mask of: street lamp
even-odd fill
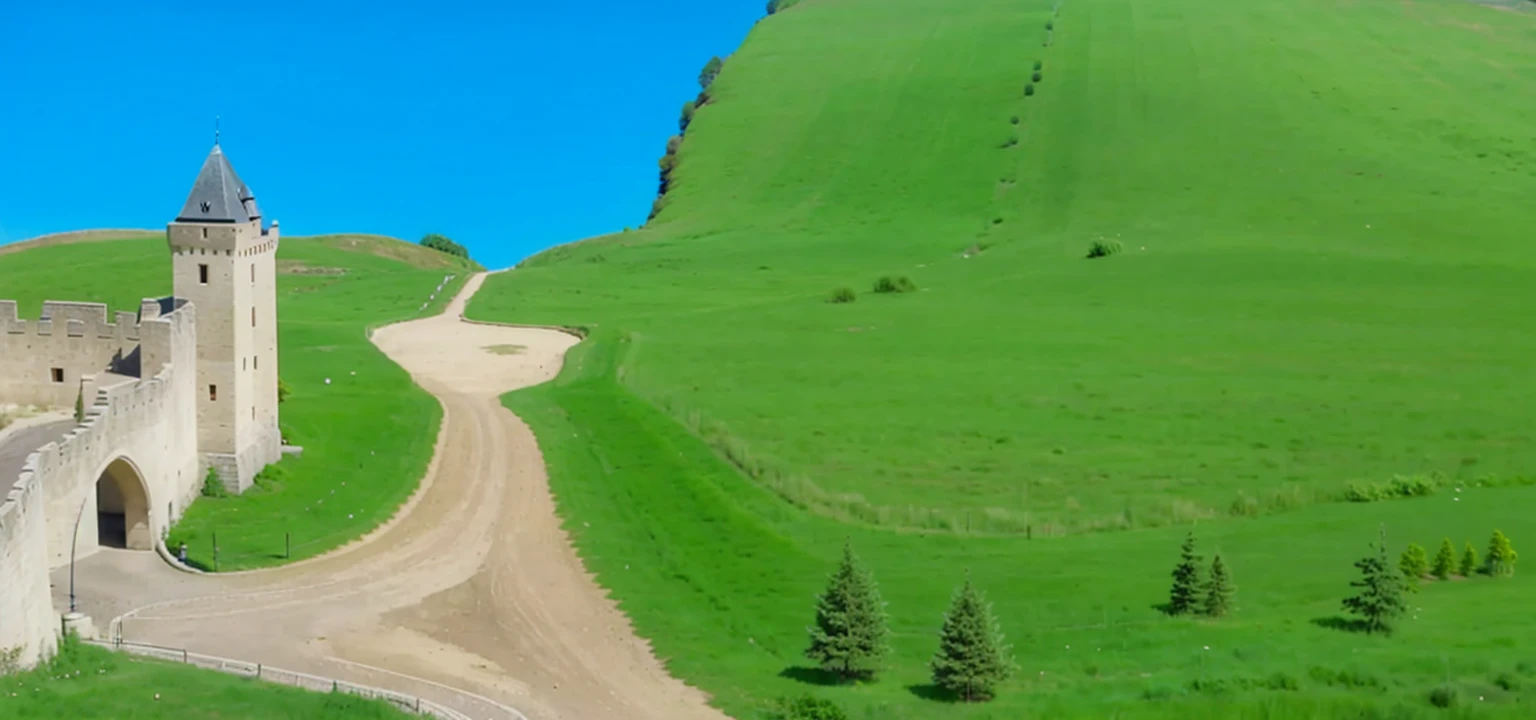
[[[80,524],[83,519],[83,512],[90,499],[89,493],[87,493],[81,504],[75,523],[71,546],[70,575],[70,588],[69,592],[70,608],[70,613],[77,613],[77,608],[75,586],[75,567],[76,549]]]

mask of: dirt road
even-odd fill
[[[102,626],[121,614],[124,639],[172,646],[379,685],[444,702],[479,717],[518,717],[496,703],[508,705],[532,720],[598,719],[719,720],[726,716],[706,706],[703,694],[670,677],[582,566],[559,525],[540,453],[530,429],[498,402],[503,392],[552,379],[574,338],[555,331],[470,324],[460,320],[464,306],[485,278],[473,277],[443,315],[382,328],[373,341],[442,403],[445,423],[424,486],[395,520],[367,538],[332,554],[278,569],[227,575],[195,575],[170,568],[152,554],[107,550],[78,564],[80,606]],[[431,682],[480,694],[497,703],[469,700]],[[65,568],[55,574],[56,596],[67,596]]]

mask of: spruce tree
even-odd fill
[[[1422,578],[1427,572],[1429,567],[1428,559],[1424,549],[1415,543],[1410,543],[1401,556],[1399,562],[1399,568],[1407,582],[1407,586],[1410,590],[1415,589]]]
[[[845,681],[856,678],[871,678],[877,673],[888,650],[885,609],[873,576],[862,568],[849,543],[845,543],[843,556],[837,571],[830,577],[827,589],[818,599],[814,627],[808,628],[811,643],[805,654],[827,671],[834,672]]]
[[[1195,536],[1190,531],[1181,547],[1180,559],[1172,573],[1173,580],[1167,612],[1171,615],[1189,614],[1196,611],[1199,600],[1200,579],[1199,574],[1199,558],[1195,553]]]
[[[1478,559],[1476,551],[1472,543],[1466,542],[1459,569],[1462,576],[1469,578],[1474,574],[1478,565]]]
[[[986,700],[993,696],[997,685],[1006,679],[1013,670],[1012,660],[999,626],[982,594],[974,588],[967,572],[966,580],[954,595],[941,630],[939,649],[929,663],[934,683],[967,702]]]
[[[1345,610],[1360,616],[1366,632],[1390,634],[1395,620],[1406,610],[1406,604],[1403,599],[1402,575],[1390,567],[1386,551],[1385,531],[1383,527],[1375,552],[1353,563],[1362,573],[1361,579],[1351,582],[1351,586],[1361,589],[1359,594],[1345,599],[1342,604]]]
[[[1226,614],[1230,607],[1231,599],[1234,589],[1231,584],[1231,580],[1221,556],[1218,552],[1214,555],[1209,577],[1205,584],[1205,590],[1203,608],[1204,614],[1211,617],[1220,617]]]
[[[1447,580],[1456,568],[1456,561],[1454,547],[1450,539],[1446,536],[1442,542],[1431,566],[1431,574],[1439,580]]]
[[[1491,539],[1488,553],[1485,561],[1487,574],[1494,577],[1506,577],[1514,574],[1514,565],[1518,556],[1507,537],[1499,530],[1495,530]]]

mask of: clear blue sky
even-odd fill
[[[222,116],[222,145],[269,217],[280,220],[285,233],[372,232],[412,239],[437,231],[461,241],[490,268],[502,267],[544,247],[642,224],[656,189],[657,162],[683,103],[695,94],[697,72],[711,55],[733,53],[765,8],[762,0],[664,0],[660,2],[330,2],[37,2],[0,0],[0,244],[55,231],[99,227],[160,227],[178,212],[213,139],[214,115]]]

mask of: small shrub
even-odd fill
[[[1013,125],[1019,125],[1021,121],[1019,116],[1015,115],[1010,118],[1010,123]]]
[[[1042,81],[1043,77],[1042,72],[1037,71],[1032,74],[1032,79],[1031,77],[1033,83],[1038,83]]]
[[[1283,672],[1277,672],[1263,680],[1263,686],[1268,689],[1279,691],[1295,691],[1299,690],[1299,680],[1293,676]]]
[[[1408,587],[1415,587],[1417,583],[1429,570],[1429,562],[1425,550],[1416,543],[1410,543],[1401,556],[1399,562],[1399,568],[1409,583]]]
[[[1033,70],[1037,72],[1043,70],[1043,61],[1039,60],[1034,61]]]
[[[217,498],[226,497],[228,493],[221,480],[218,470],[214,467],[209,467],[202,486],[201,493],[204,497]]]
[[[1507,536],[1499,530],[1495,530],[1491,539],[1488,553],[1485,559],[1484,573],[1493,577],[1507,577],[1514,574],[1514,567],[1518,554],[1513,548]]]
[[[1433,689],[1429,695],[1429,701],[1431,705],[1440,708],[1451,708],[1456,706],[1459,698],[1459,694],[1456,688],[1450,685],[1442,685]]]
[[[874,286],[874,293],[895,294],[914,292],[918,289],[915,283],[908,276],[883,276],[877,280]]]
[[[279,376],[277,385],[278,401],[280,405],[285,402],[288,397],[291,393],[291,387]]]
[[[1120,253],[1123,249],[1123,244],[1118,240],[1108,240],[1100,239],[1093,242],[1087,255],[1089,259],[1106,257]]]
[[[838,304],[853,303],[856,299],[856,294],[850,287],[841,287],[832,291],[827,300],[828,303]]]
[[[1053,21],[1048,21],[1045,25],[1045,29],[1048,31],[1052,31],[1054,29],[1054,25]]]
[[[1493,681],[1496,686],[1503,690],[1513,692],[1519,690],[1521,685],[1520,678],[1511,673],[1505,672],[1496,676]]]
[[[847,720],[847,715],[839,706],[827,699],[806,695],[797,698],[780,700],[776,712],[771,716],[776,720]]]
[[[1035,86],[1031,83],[1025,85],[1024,91],[1024,95],[1027,97],[1032,97],[1035,93]]]

